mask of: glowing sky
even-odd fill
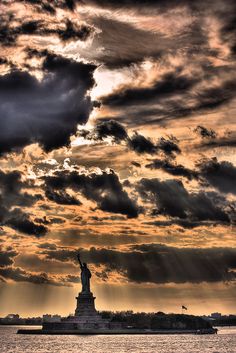
[[[189,307],[189,313],[200,314],[216,311],[235,314],[236,244],[235,236],[236,182],[235,131],[236,89],[236,16],[235,1],[227,0],[205,1],[169,0],[165,1],[49,0],[2,0],[0,6],[0,272],[0,315],[16,312],[22,315],[41,315],[46,312],[66,315],[74,311],[76,295],[80,289],[80,273],[75,252],[80,251],[82,260],[87,262],[92,271],[92,289],[97,298],[97,309],[179,312],[182,305]]]

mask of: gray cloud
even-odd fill
[[[131,200],[121,184],[117,175],[112,170],[109,172],[104,172],[100,174],[93,173],[89,175],[79,174],[76,172],[58,172],[53,175],[55,176],[49,176],[44,178],[45,182],[46,196],[49,189],[53,192],[61,192],[70,187],[76,192],[80,192],[87,198],[96,202],[98,206],[98,208],[104,211],[114,213],[120,213],[128,216],[129,217],[138,217],[138,207],[135,201]]]
[[[105,265],[108,271],[117,271],[130,281],[140,283],[144,282],[159,283],[182,283],[189,282],[193,283],[210,282],[231,281],[235,281],[236,257],[235,249],[231,248],[210,248],[202,249],[169,247],[161,244],[143,244],[141,245],[131,245],[127,251],[121,251],[113,249],[97,248],[92,247],[88,250],[80,250],[81,255],[86,262],[98,265]],[[61,251],[53,251],[47,250],[45,254],[47,258],[54,259],[61,261],[73,261],[76,257],[76,251],[63,252]]]
[[[203,138],[209,138],[214,139],[216,138],[216,134],[214,130],[210,129],[207,129],[206,127],[199,125],[194,129],[194,133],[195,132],[201,136]]]
[[[58,286],[71,286],[70,283],[73,282],[78,282],[79,278],[78,276],[73,276],[71,275],[55,277],[56,276],[51,276],[44,272],[40,273],[33,273],[25,270],[19,267],[3,267],[5,268],[0,268],[0,276],[2,276],[4,280],[8,280],[9,279],[18,282],[29,282],[35,284],[41,285],[42,284]]]
[[[208,183],[216,188],[222,192],[227,193],[232,193],[236,195],[236,167],[232,163],[225,161],[218,162],[217,158],[210,159],[205,159],[201,161],[198,165],[200,169],[201,175],[206,179]]]
[[[188,192],[181,181],[171,180],[162,181],[156,178],[152,179],[142,178],[136,187],[141,196],[145,201],[149,201],[153,203],[157,206],[157,214],[179,219],[184,220],[201,222],[204,221],[213,221],[217,223],[221,223],[230,224],[230,218],[226,210],[228,203],[225,198],[216,193],[200,191],[193,193]]]
[[[145,166],[146,168],[153,169],[161,169],[167,173],[176,176],[181,176],[185,177],[190,180],[194,179],[198,179],[199,174],[198,173],[198,172],[185,167],[183,165],[179,164],[174,164],[167,160],[163,160],[155,159],[150,163]]]
[[[115,119],[119,122],[135,128],[146,125],[152,124],[156,124],[165,126],[169,124],[171,120],[186,119],[191,116],[197,115],[201,112],[206,112],[215,110],[231,102],[235,98],[236,86],[234,79],[224,79],[223,70],[213,69],[209,72],[203,67],[203,72],[206,71],[202,78],[198,78],[199,84],[204,82],[204,86],[199,85],[195,87],[188,86],[182,89],[178,89],[171,91],[171,84],[168,93],[160,88],[160,94],[155,95],[152,91],[154,87],[148,87],[147,89],[133,88],[124,89],[119,92],[114,92],[107,96],[101,98],[104,104],[109,106],[113,109],[118,112]],[[219,82],[218,86],[211,86],[210,78],[214,77],[218,77]],[[143,98],[145,97],[144,89],[149,93],[147,99]],[[190,76],[189,81],[196,79]],[[104,117],[104,119],[111,119],[111,117]],[[163,85],[159,80],[158,85]],[[232,77],[234,68],[232,66]],[[230,69],[225,68],[226,72]]]
[[[197,146],[198,148],[203,149],[207,149],[225,147],[236,147],[236,132],[234,131],[232,131],[222,136],[219,136],[213,139],[204,139],[199,146]]]
[[[73,196],[70,195],[64,191],[58,191],[56,192],[49,188],[45,190],[45,193],[46,197],[51,201],[52,201],[58,204],[67,205],[81,205],[81,203],[78,199]]]
[[[64,58],[50,54],[44,59],[43,66],[44,77],[42,81],[38,81],[34,76],[24,71],[13,71],[0,77],[0,154],[12,151],[33,143],[37,142],[47,151],[69,144],[71,135],[76,133],[78,123],[82,124],[87,122],[90,113],[92,109],[92,102],[86,95],[87,90],[94,86],[93,73],[96,66],[77,62]]]
[[[101,98],[102,103],[111,107],[122,107],[135,105],[147,105],[155,102],[156,103],[163,97],[164,97],[190,90],[199,80],[194,77],[189,77],[181,73],[181,70],[177,70],[174,72],[165,74],[160,81],[159,80],[152,86],[145,88],[138,87],[134,88],[126,88],[119,92],[115,92]]]
[[[34,205],[37,201],[42,199],[42,196],[39,194],[32,195],[29,193],[24,191],[24,189],[30,189],[34,187],[29,183],[21,181],[21,173],[17,171],[6,173],[0,170],[0,199],[1,203],[0,208],[0,225],[8,226],[18,231],[31,235],[41,236],[46,233],[47,229],[44,225],[40,225],[31,220],[29,215],[22,210],[23,207],[29,207]]]
[[[53,35],[57,35],[62,41],[66,42],[70,40],[80,40],[85,41],[90,35],[93,31],[92,27],[84,24],[80,25],[73,23],[71,20],[67,19],[58,23],[59,22],[53,22],[54,26],[50,26],[50,24],[41,19],[40,20],[20,21],[17,18],[13,13],[5,13],[5,14],[0,15],[1,24],[0,22],[0,44],[3,46],[13,46],[17,45],[17,41],[20,35],[25,35],[29,36],[31,35],[46,36]]]
[[[113,142],[118,143],[125,142],[128,148],[134,151],[138,154],[156,154],[161,152],[169,157],[173,157],[177,154],[182,152],[181,151],[177,143],[178,143],[177,139],[171,136],[167,139],[161,137],[156,143],[149,138],[142,135],[137,132],[130,136],[129,136],[127,131],[123,125],[116,121],[107,119],[107,120],[98,121],[92,131],[84,129],[79,131],[78,135],[89,140],[99,141],[109,137],[113,138]]]
[[[44,236],[47,232],[47,227],[43,226],[45,225],[35,223],[35,221],[31,220],[29,215],[24,212],[22,212],[19,208],[15,208],[14,210],[9,213],[7,218],[4,223],[4,225],[6,225],[20,232],[30,235],[34,235],[38,237]]]
[[[18,255],[18,252],[11,248],[3,249],[1,246],[0,249],[0,267],[3,267],[12,265],[14,261],[13,259]]]

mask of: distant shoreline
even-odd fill
[[[174,330],[170,329],[162,330],[153,330],[131,329],[109,330],[96,329],[98,330],[87,329],[79,330],[80,329],[74,330],[44,330],[34,329],[30,330],[26,329],[18,329],[17,334],[51,335],[122,335],[127,334],[134,335],[139,334],[144,335],[171,334],[216,334],[218,329],[211,328],[213,329],[191,330]]]

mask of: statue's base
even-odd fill
[[[103,319],[95,309],[95,302],[94,304],[95,298],[92,292],[80,292],[77,298],[77,304],[74,316],[70,316],[65,319],[63,319],[59,322],[47,322],[43,323],[43,330],[64,330],[62,331],[71,330],[89,330],[93,329],[97,330],[104,329],[108,329],[110,326],[110,320]]]
[[[95,304],[94,302],[96,298],[94,297],[92,292],[81,292],[77,298],[76,296],[77,302],[77,306],[75,312],[75,316],[79,316],[77,317],[84,316],[94,316],[98,315],[96,310],[95,308]]]
[[[71,316],[65,319],[63,319],[59,322],[44,322],[43,325],[43,330],[41,331],[62,331],[81,330],[79,331],[88,330],[105,330],[110,328],[110,320],[103,319],[97,312],[95,315],[91,316]]]

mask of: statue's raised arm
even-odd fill
[[[77,258],[79,262],[81,268],[82,270],[82,264],[80,258],[80,254],[78,252],[77,257]]]

